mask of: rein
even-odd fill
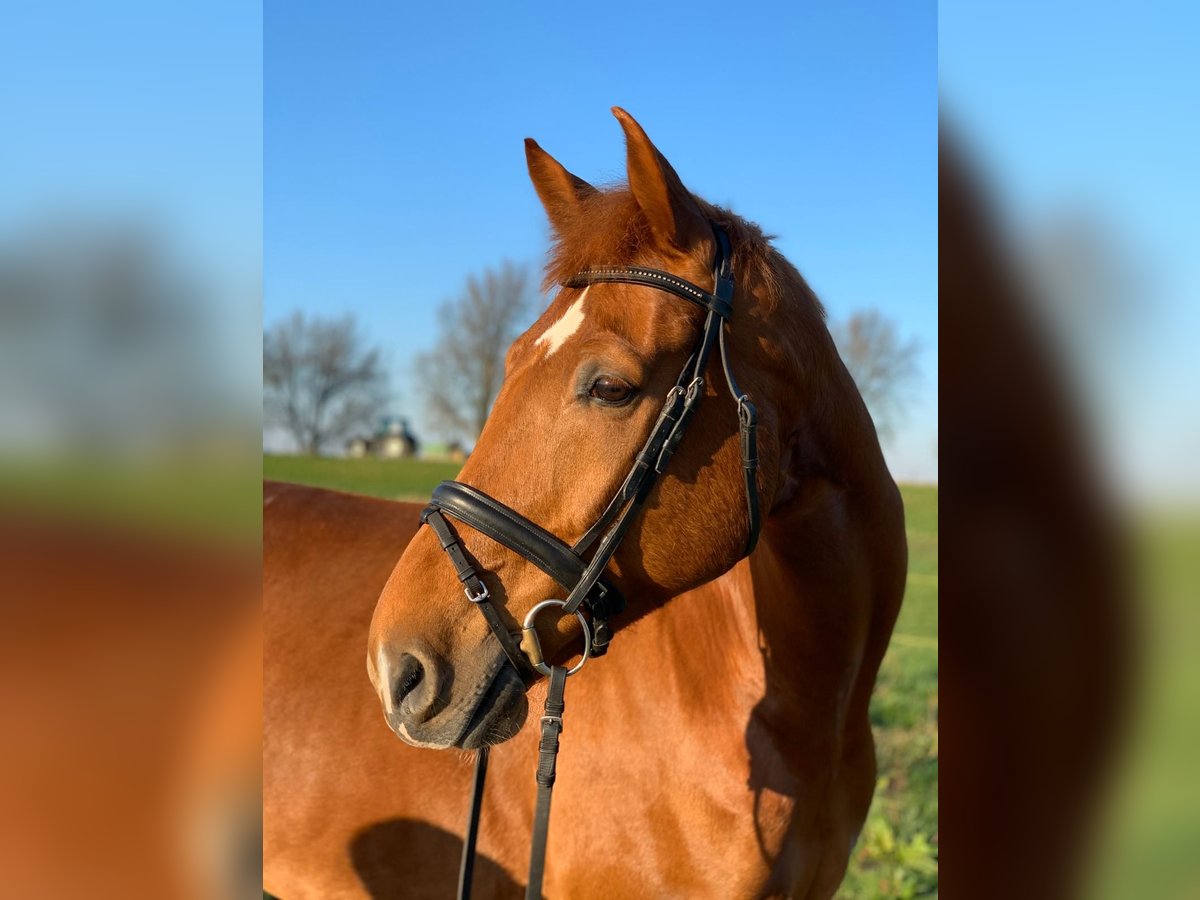
[[[697,305],[706,311],[703,327],[689,359],[665,399],[658,417],[624,482],[596,521],[572,547],[479,489],[451,480],[439,484],[422,514],[422,522],[430,526],[454,566],[468,600],[477,607],[527,688],[541,674],[550,680],[541,726],[535,812],[526,900],[541,898],[551,798],[564,708],[563,695],[567,676],[577,673],[588,659],[606,654],[613,635],[607,622],[626,608],[623,596],[604,576],[603,572],[684,436],[704,393],[704,373],[714,349],[718,350],[726,384],[737,405],[749,528],[743,556],[751,554],[758,540],[761,518],[756,480],[757,464],[756,409],[734,378],[727,347],[725,325],[731,317],[734,286],[731,243],[724,230],[712,224],[717,247],[713,293],[665,271],[637,266],[609,266],[584,270],[563,281],[563,287],[580,288],[599,283],[638,284],[665,291]],[[565,600],[545,599],[526,614],[519,639],[509,631],[490,599],[490,594],[448,519],[463,522],[534,564],[570,592]],[[577,617],[582,627],[584,646],[581,660],[571,669],[546,663],[536,631],[537,616],[550,606]],[[488,747],[479,749],[458,886],[459,900],[470,897],[479,817],[488,762]]]

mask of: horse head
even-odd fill
[[[755,226],[694,196],[631,115],[614,108],[627,140],[627,185],[599,190],[571,173],[530,139],[525,142],[529,173],[548,217],[555,244],[545,282],[558,290],[547,310],[507,351],[504,381],[488,421],[460,475],[461,483],[479,491],[496,507],[488,516],[531,521],[567,546],[595,545],[588,534],[615,502],[673,397],[683,404],[682,388],[697,396],[687,431],[620,534],[604,567],[604,585],[630,603],[614,627],[730,570],[745,553],[757,505],[767,512],[793,492],[790,424],[812,378],[835,358],[819,305],[803,281]],[[477,747],[506,740],[519,730],[526,714],[525,686],[535,676],[495,637],[497,628],[515,633],[538,604],[572,591],[530,556],[488,536],[471,519],[454,521],[453,536],[424,527],[399,560],[377,603],[369,635],[368,670],[391,728],[411,745]],[[700,352],[710,319],[704,307],[643,282],[580,279],[576,273],[635,269],[668,274],[711,295],[719,292],[713,264],[725,254],[732,266],[732,315],[714,326],[728,344],[710,357]],[[537,620],[539,658],[564,662],[579,652],[589,622],[581,615],[563,614],[557,605]],[[747,396],[757,404],[756,473],[747,477]],[[742,402],[721,375],[721,355],[727,355],[738,372]],[[499,620],[492,628],[464,597],[486,597]],[[690,364],[702,369],[699,380],[682,377]],[[456,542],[454,566],[446,557],[447,542]]]

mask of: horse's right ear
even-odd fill
[[[565,224],[573,218],[583,197],[596,193],[596,189],[567,170],[531,138],[525,138],[525,145],[528,168],[532,182],[545,209],[553,230],[561,232]]]

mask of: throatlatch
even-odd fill
[[[542,719],[534,826],[526,900],[541,897],[551,796],[562,721],[565,681],[589,659],[607,653],[612,634],[608,621],[626,607],[623,596],[604,576],[605,569],[684,436],[704,394],[705,374],[711,354],[717,348],[727,387],[737,406],[748,521],[744,556],[752,552],[759,538],[761,519],[757,483],[757,412],[735,380],[727,346],[726,327],[733,310],[734,282],[731,244],[724,230],[713,223],[717,249],[712,293],[666,271],[636,266],[608,266],[583,270],[562,282],[565,288],[583,288],[600,282],[642,285],[665,291],[697,305],[706,311],[703,327],[689,359],[665,399],[657,419],[623,483],[600,516],[573,547],[472,485],[446,480],[435,489],[421,520],[432,528],[455,568],[468,600],[478,608],[526,687],[541,674],[549,677],[549,689]],[[536,565],[568,592],[565,600],[545,599],[526,614],[521,635],[511,632],[490,600],[490,593],[448,519],[463,522]],[[578,617],[584,638],[583,657],[571,670],[550,664],[543,656],[535,621],[542,610],[555,607]],[[479,815],[487,767],[487,747],[479,751],[458,890],[460,900],[470,896]]]

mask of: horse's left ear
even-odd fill
[[[531,138],[525,138],[527,163],[531,180],[542,202],[553,229],[560,233],[576,212],[583,197],[596,193],[596,189],[585,181],[571,173]]]
[[[612,111],[625,132],[627,148],[627,168],[629,184],[639,206],[647,217],[656,235],[679,250],[690,251],[711,238],[711,231],[703,214],[673,168],[652,143],[636,120],[620,107],[613,107]]]

